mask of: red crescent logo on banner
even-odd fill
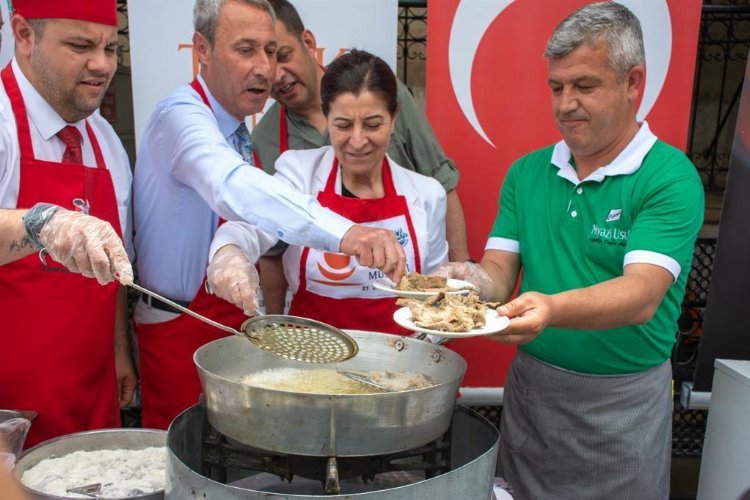
[[[542,51],[555,25],[569,13],[588,2],[580,0],[554,1],[555,10],[562,11],[559,17],[544,15],[548,19],[555,22],[551,29],[547,23],[529,23],[539,20],[540,0],[497,0],[493,2],[480,2],[469,0],[461,0],[457,7],[450,31],[448,58],[450,78],[454,93],[461,111],[476,133],[492,147],[498,147],[496,142],[506,136],[508,130],[503,130],[495,140],[487,128],[492,128],[496,116],[487,116],[483,122],[478,115],[475,102],[481,99],[474,95],[472,84],[475,69],[489,66],[494,69],[513,58],[513,53],[497,60],[500,64],[474,63],[486,38],[495,48],[504,46],[514,52],[517,60],[526,60],[524,55],[534,58],[534,54],[524,54],[530,44],[518,44],[516,39],[506,40],[508,33],[512,39],[515,31],[509,28],[502,31],[494,30],[495,26],[524,26],[523,32],[517,33],[524,40],[537,40],[542,42]],[[663,87],[669,66],[672,46],[672,27],[667,0],[655,0],[645,3],[640,0],[620,0],[619,3],[629,8],[640,20],[643,33],[648,71],[638,115],[638,120],[643,120],[652,108]],[[498,91],[497,87],[487,83],[475,85],[479,93],[485,90]],[[498,75],[503,79],[512,75]],[[506,94],[511,99],[516,97],[512,94]],[[499,19],[502,15],[508,19]]]

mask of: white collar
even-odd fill
[[[651,149],[658,138],[649,129],[648,124],[644,121],[640,126],[638,131],[630,142],[611,163],[594,171],[583,180],[579,180],[577,173],[570,163],[571,151],[563,140],[554,145],[551,164],[560,169],[557,175],[577,185],[584,181],[602,182],[606,176],[628,175],[638,171],[646,155]]]
[[[197,78],[205,92],[218,125],[219,129],[223,136],[227,139],[234,134],[241,122],[238,120],[231,114],[215,99],[206,83],[200,74],[197,77]]]
[[[34,126],[45,141],[55,136],[63,127],[70,125],[76,127],[82,135],[84,143],[87,138],[85,127],[85,119],[74,123],[68,123],[59,115],[41,95],[25,76],[14,58],[11,63],[14,75],[23,98],[30,127]]]

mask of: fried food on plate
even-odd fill
[[[447,287],[447,278],[442,276],[429,276],[416,272],[412,272],[402,278],[396,287],[396,289],[404,291],[450,291],[453,290]]]
[[[411,321],[418,326],[433,330],[451,332],[467,332],[474,328],[482,328],[486,322],[486,312],[488,307],[496,308],[500,303],[491,303],[480,301],[477,292],[466,295],[446,294],[442,292],[424,301],[402,298],[397,300],[397,304],[408,307],[411,313]]]

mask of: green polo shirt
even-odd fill
[[[387,153],[396,163],[403,167],[438,180],[448,192],[455,188],[459,180],[459,172],[454,162],[446,156],[423,113],[419,110],[408,88],[398,81],[398,94],[399,110]],[[280,106],[277,102],[272,105],[253,129],[251,139],[253,146],[265,171],[271,174],[275,172],[274,166],[276,159],[280,156],[279,143]],[[323,135],[302,116],[287,110],[287,129],[289,149],[299,150],[320,148],[331,143],[328,134]]]
[[[666,267],[676,278],[653,317],[647,324],[622,327],[604,331],[587,331],[547,327],[534,341],[520,348],[533,356],[550,364],[581,373],[616,374],[639,372],[660,364],[669,357],[677,329],[676,324],[691,264],[695,239],[702,224],[704,199],[702,185],[695,168],[682,152],[655,138],[644,122],[635,138],[611,164],[596,171],[583,181],[578,181],[567,146],[563,143],[534,152],[518,160],[509,171],[502,187],[499,212],[486,248],[519,252],[522,265],[521,292],[532,291],[551,294],[590,286],[622,275],[624,265],[631,263],[648,263]]]

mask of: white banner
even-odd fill
[[[0,68],[4,68],[11,59],[12,59],[14,51],[14,43],[10,24],[9,7],[9,0],[0,0],[0,18],[4,23],[2,28],[0,31],[0,36],[2,36],[2,46],[0,49]]]
[[[157,102],[169,94],[180,84],[191,80],[198,69],[192,53],[192,11],[194,0],[128,0],[128,6],[136,145],[139,140],[146,122]],[[342,49],[354,47],[367,50],[381,57],[396,70],[397,19],[397,0],[294,0],[295,4],[306,27],[314,33],[318,47],[322,52],[322,64],[328,64]],[[260,117],[260,113],[248,120],[249,127]]]

